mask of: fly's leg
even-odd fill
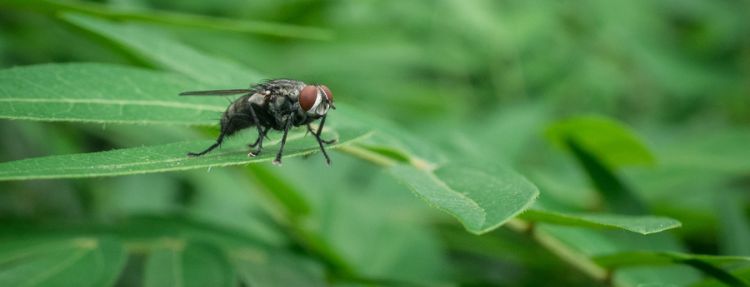
[[[258,138],[254,144],[250,145],[251,148],[255,147],[257,144],[258,148],[254,151],[250,151],[248,154],[249,157],[254,157],[258,155],[259,155],[262,150],[262,148],[263,138],[266,137],[266,133],[268,129],[267,127],[265,130],[261,128],[259,120],[255,112],[252,104],[250,104],[250,114],[257,128],[258,134]]]
[[[274,158],[273,164],[277,165],[281,165],[281,159],[286,140],[287,136],[293,120],[294,113],[291,113],[287,119],[285,126],[284,131],[282,138],[280,147],[275,159]]]
[[[193,152],[188,152],[187,155],[191,157],[194,157],[201,156],[213,150],[219,146],[220,146],[223,141],[225,134],[222,132],[217,139],[215,143],[210,146],[206,149],[200,152],[195,153]]]
[[[226,136],[226,132],[222,126],[222,130],[215,143],[210,146],[206,149],[200,152],[195,153],[193,152],[188,152],[187,156],[194,157],[201,156],[211,151],[220,146]],[[230,118],[229,121],[226,126],[231,126],[232,118]]]
[[[320,138],[321,133],[322,133],[325,122],[327,115],[324,115],[321,120],[321,122],[318,128],[317,132],[313,130],[309,124],[307,125],[308,129],[308,132],[312,133],[316,138],[319,142],[322,142],[329,145],[335,143],[337,139],[329,140],[324,140]]]
[[[325,149],[323,144],[326,143],[326,144],[330,144],[320,138],[319,134],[315,132],[312,132],[312,128],[311,128],[310,124],[307,124],[308,131],[310,131],[314,136],[316,140],[319,145],[320,149],[324,156],[326,161],[326,164],[330,166],[331,162],[331,161]],[[335,142],[335,140],[332,140],[331,143]]]
[[[247,145],[251,148],[254,148],[259,145],[262,141],[262,138],[268,138],[268,136],[266,135],[269,129],[270,128],[266,127],[259,133],[258,137],[254,143]]]

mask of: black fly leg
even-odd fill
[[[258,132],[258,138],[254,144],[250,145],[251,148],[257,145],[258,145],[258,149],[249,152],[248,155],[249,156],[253,157],[259,155],[262,150],[262,145],[263,139],[266,135],[267,129],[264,131],[262,127],[261,129],[260,123],[252,105],[251,103],[249,110],[252,118],[257,128]]]
[[[321,133],[322,133],[325,122],[327,115],[324,115],[321,120],[321,122],[318,128],[317,132],[313,131],[310,125],[308,123],[308,131],[314,134],[319,142],[322,142],[329,145],[335,143],[337,139],[329,140],[324,140],[320,138]]]
[[[291,113],[288,118],[285,125],[284,132],[282,138],[280,147],[275,159],[274,159],[273,163],[277,165],[281,165],[281,158],[285,144],[289,129],[290,129],[293,119],[294,113]]]
[[[226,136],[226,132],[222,128],[222,130],[215,143],[213,144],[203,151],[197,153],[189,152],[188,152],[187,156],[194,157],[201,156],[211,151],[220,146]],[[230,119],[228,124],[226,125],[230,127],[232,123],[232,119]]]
[[[266,134],[267,134],[269,128],[265,127],[259,134],[258,137],[254,143],[247,145],[251,148],[253,148],[260,144],[262,142],[262,138],[268,138]]]
[[[330,165],[331,161],[322,143],[331,144],[321,139],[318,133],[312,132],[312,129],[310,125],[311,124],[307,124],[308,131],[310,131],[314,136],[315,137],[324,156],[327,164]],[[335,142],[335,140],[332,140],[331,143]]]
[[[194,157],[201,156],[213,150],[219,146],[221,145],[225,136],[224,132],[222,132],[217,139],[215,143],[210,146],[206,149],[200,152],[196,153],[192,152],[188,152],[187,156]]]

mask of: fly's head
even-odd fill
[[[335,109],[332,93],[328,87],[324,85],[305,85],[299,95],[299,104],[303,111],[309,116],[313,118],[319,118],[327,114],[328,110],[331,108]]]

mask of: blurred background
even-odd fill
[[[541,189],[540,203],[568,210],[601,211],[602,205],[585,172],[568,153],[552,144],[544,133],[551,124],[573,116],[596,115],[628,126],[654,155],[651,164],[628,164],[617,168],[617,173],[654,213],[682,220],[683,226],[666,239],[687,252],[720,255],[750,255],[750,49],[750,1],[545,1],[439,0],[435,1],[195,0],[171,1],[125,0],[81,2],[0,0],[0,68],[46,63],[101,62],[160,69],[141,57],[59,17],[61,11],[72,10],[62,2],[93,6],[102,11],[139,11],[166,12],[317,27],[306,35],[288,37],[272,33],[249,33],[184,25],[168,25],[121,16],[118,23],[138,25],[170,36],[200,52],[250,67],[266,78],[286,77],[328,84],[338,101],[395,124],[410,134],[432,144],[449,159],[512,166]],[[522,235],[503,228],[480,237],[466,233],[454,220],[427,206],[378,167],[334,151],[332,168],[320,168],[320,155],[286,161],[282,169],[268,165],[106,178],[0,183],[0,220],[5,238],[39,229],[73,233],[83,230],[121,228],[132,238],[145,238],[154,233],[217,235],[213,233],[239,234],[257,248],[279,255],[270,268],[281,278],[297,278],[308,285],[314,277],[327,284],[509,286],[569,285],[611,285],[612,281],[599,282]],[[194,129],[184,127],[51,123],[1,120],[0,162],[47,155],[79,153],[214,137],[216,128]],[[309,214],[290,225],[263,195],[267,188],[295,190],[310,207]],[[655,278],[678,285],[700,282],[700,274],[687,269],[664,267],[642,276],[615,277],[615,285],[637,286],[642,278]],[[122,286],[139,286],[144,258],[132,257],[117,283]],[[304,247],[311,238],[331,254]],[[269,280],[269,285],[293,283]]]

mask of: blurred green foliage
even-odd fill
[[[749,1],[502,1],[480,0],[397,1],[233,0],[201,1],[114,0],[85,2],[58,0],[0,0],[0,180],[0,200],[0,285],[51,286],[237,286],[437,286],[702,286],[750,284],[750,27]],[[178,155],[216,135],[216,128],[187,128],[212,122],[209,118],[145,109],[111,115],[91,106],[16,105],[14,97],[82,97],[102,95],[128,101],[130,91],[143,88],[145,96],[174,102],[180,89],[238,88],[265,78],[294,78],[329,85],[341,105],[329,118],[332,127],[370,138],[343,145],[332,153],[333,167],[325,168],[320,154],[285,159],[283,168],[274,167],[262,159],[247,166],[228,167],[230,159],[209,160],[201,169],[167,173],[137,172],[77,174],[126,176],[64,179],[44,172],[69,168],[85,156],[98,156],[106,166],[109,157],[86,153],[112,150],[127,162],[138,155],[131,151],[175,147]],[[189,99],[221,111],[226,99]],[[70,78],[50,76],[70,68],[75,87],[65,88]],[[255,138],[243,132],[227,149]],[[308,147],[300,143],[296,156],[315,150],[311,138]],[[90,72],[83,63],[96,62],[100,70]],[[143,82],[117,83],[140,75]],[[71,120],[69,114],[84,114],[86,119]],[[32,176],[13,177],[9,170]],[[533,202],[530,212],[516,216]]]

